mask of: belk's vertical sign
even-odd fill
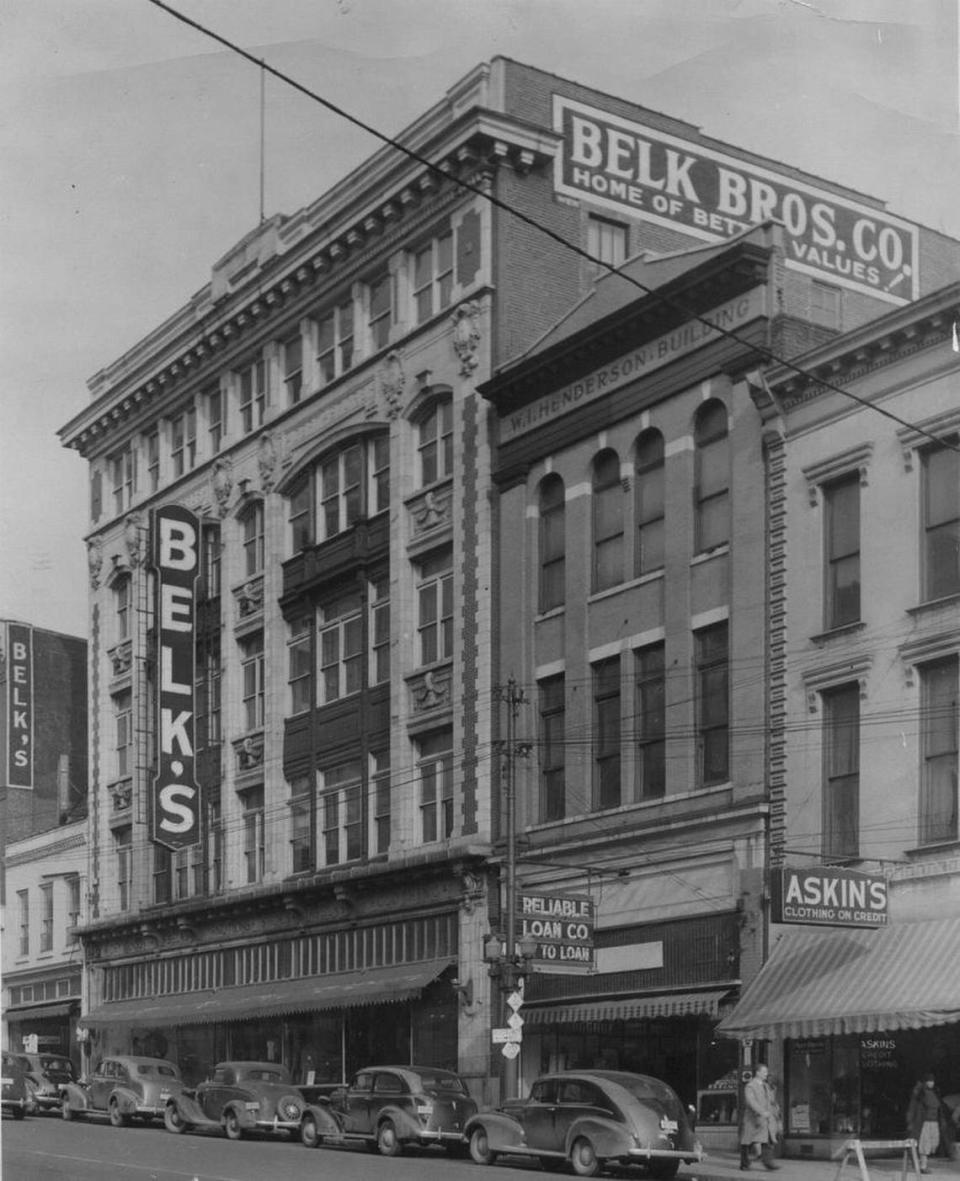
[[[152,549],[156,586],[157,682],[158,716],[157,742],[158,758],[150,809],[152,841],[174,850],[199,843],[201,836],[200,792],[195,777],[195,658],[196,584],[199,573],[199,527],[197,515],[179,506],[169,505],[152,510]]]
[[[34,785],[34,717],[33,688],[34,683],[33,662],[32,629],[27,626],[10,623],[7,630],[7,733],[8,737],[7,780],[9,786],[32,789]]]

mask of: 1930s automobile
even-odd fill
[[[179,1091],[183,1085],[178,1066],[164,1059],[122,1055],[103,1058],[90,1077],[63,1085],[61,1114],[66,1121],[81,1115],[108,1115],[111,1124],[116,1127],[125,1126],[134,1117],[146,1120],[162,1118],[168,1098]]]
[[[31,1109],[32,1101],[24,1068],[14,1054],[3,1051],[2,1056],[2,1111],[8,1111],[17,1119],[23,1119]]]
[[[27,1075],[37,1109],[41,1112],[59,1110],[62,1105],[62,1089],[65,1085],[76,1081],[76,1073],[72,1062],[65,1054],[42,1052],[40,1053],[23,1053],[17,1055]]]
[[[465,1127],[471,1157],[476,1163],[490,1165],[499,1154],[538,1158],[543,1167],[556,1171],[568,1162],[577,1176],[592,1177],[606,1164],[643,1166],[647,1175],[661,1181],[674,1177],[681,1163],[702,1161],[704,1154],[687,1119],[682,1103],[668,1085],[653,1077],[625,1072],[602,1071],[566,1072],[542,1076],[533,1085],[528,1098],[506,1102],[499,1111],[477,1114]]]
[[[306,1146],[315,1147],[322,1142],[333,1143],[362,1142],[387,1157],[400,1154],[405,1146],[441,1144],[453,1155],[465,1155],[464,1125],[477,1109],[462,1079],[453,1072],[420,1066],[378,1066],[367,1068],[357,1073],[346,1087],[336,1089],[326,1098],[307,1107],[303,1119],[300,1136]]]
[[[172,1132],[181,1133],[193,1128],[221,1127],[229,1139],[239,1140],[247,1131],[299,1133],[305,1104],[286,1067],[276,1062],[235,1061],[216,1064],[210,1078],[192,1089],[184,1089],[169,1098],[164,1114],[165,1127]]]

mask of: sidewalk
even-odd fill
[[[700,1165],[682,1165],[677,1177],[689,1181],[730,1181],[734,1178],[744,1181],[744,1175],[739,1168],[739,1155],[721,1150],[712,1150]],[[777,1158],[776,1181],[835,1181],[839,1166],[839,1160],[791,1159]],[[885,1156],[866,1154],[870,1181],[900,1181],[902,1166],[902,1153]],[[931,1181],[956,1181],[960,1176],[960,1162],[933,1157],[929,1163]],[[855,1158],[849,1158],[843,1170],[842,1181],[861,1181],[859,1168]],[[753,1181],[759,1181],[771,1176],[759,1161],[753,1161],[749,1171]],[[912,1174],[907,1172],[908,1181],[912,1181]]]

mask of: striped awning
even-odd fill
[[[877,929],[792,930],[782,935],[768,960],[732,1012],[721,1021],[716,1032],[730,1038],[799,1038],[923,1028],[960,1021],[960,917],[893,925]]]
[[[573,1003],[540,1002],[523,1006],[523,1016],[526,1025],[541,1025],[570,1024],[578,1022],[615,1021],[664,1017],[700,1016],[716,1016],[721,1000],[729,990],[712,991],[652,994],[625,998],[603,998]]]
[[[93,1027],[120,1026],[154,1027],[202,1024],[352,1007],[407,1000],[416,997],[451,964],[451,959],[446,958],[325,976],[294,979],[264,984],[230,987],[213,990],[106,1003],[80,1018],[80,1025]]]
[[[72,1001],[64,1001],[41,1003],[29,1005],[8,1006],[5,1010],[5,1015],[10,1021],[21,1022],[32,1020],[43,1020],[67,1017],[79,1009],[79,999]]]

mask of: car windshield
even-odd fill
[[[140,1064],[137,1068],[137,1073],[142,1076],[153,1077],[167,1077],[177,1079],[177,1074],[175,1069],[172,1065],[162,1064]]]
[[[421,1082],[421,1087],[424,1092],[431,1092],[439,1090],[455,1091],[463,1094],[467,1093],[467,1088],[461,1079],[454,1074],[440,1071],[420,1071],[419,1075]]]

